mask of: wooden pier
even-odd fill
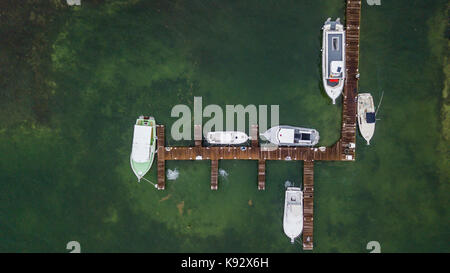
[[[158,189],[165,190],[165,160],[211,160],[211,190],[218,190],[218,170],[219,160],[258,160],[258,171],[257,182],[258,190],[264,190],[266,186],[266,176],[265,169],[267,160],[303,161],[303,192],[304,196],[303,205],[304,213],[303,250],[313,250],[314,192],[314,161],[354,161],[356,154],[356,102],[359,73],[358,69],[359,61],[359,37],[361,6],[361,1],[347,1],[346,8],[346,77],[343,94],[341,138],[337,143],[329,147],[312,148],[308,147],[272,147],[260,146],[258,140],[258,127],[254,124],[250,129],[251,146],[230,147],[202,146],[202,124],[194,124],[194,135],[195,147],[165,147],[165,131],[163,125],[157,125],[157,155],[158,177]]]
[[[304,161],[303,174],[303,219],[304,217],[303,224],[303,250],[312,250],[313,248],[313,201],[314,195],[313,197],[314,189],[314,166],[313,161]]]
[[[165,150],[165,131],[164,126],[157,126],[157,171],[158,175],[157,186],[159,190],[161,190],[165,189],[165,158],[164,154]]]
[[[211,160],[211,190],[217,190],[218,188],[218,160]]]

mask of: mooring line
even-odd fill
[[[151,184],[156,188],[157,188],[157,185],[149,180],[143,177],[140,179],[143,179]]]
[[[383,99],[384,93],[384,91],[382,91],[381,99],[380,100],[376,110],[375,116],[376,116],[380,108],[381,103]]]

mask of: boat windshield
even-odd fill
[[[332,40],[332,50],[335,51],[339,51],[339,37],[333,37]]]
[[[311,134],[309,133],[304,132],[300,132],[295,134],[295,142],[297,143],[301,141],[310,141],[311,139]]]
[[[301,135],[301,139],[304,140],[311,140],[311,134],[307,133],[302,133]]]

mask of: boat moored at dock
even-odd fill
[[[297,127],[283,125],[281,126],[276,126],[271,128],[261,135],[263,137],[267,140],[276,145],[283,146],[313,146],[318,143],[320,138],[318,130],[305,128]]]
[[[309,147],[286,147],[280,146],[275,148],[264,145],[260,145],[258,135],[258,127],[255,123],[250,131],[251,141],[251,146],[204,147],[201,140],[202,124],[194,124],[194,132],[195,146],[167,147],[165,143],[165,125],[157,125],[158,167],[158,189],[164,190],[166,183],[165,162],[176,160],[211,160],[211,190],[218,190],[218,162],[222,160],[257,160],[258,190],[266,190],[266,163],[274,160],[288,160],[303,161],[303,195],[302,204],[304,209],[303,214],[303,228],[300,234],[303,234],[303,250],[313,250],[314,246],[314,167],[314,161],[349,161],[355,159],[356,128],[357,118],[356,112],[357,104],[356,100],[358,84],[359,36],[361,9],[361,1],[352,1],[348,0],[346,8],[347,33],[346,56],[346,88],[342,91],[344,92],[342,108],[341,137],[337,143],[326,148],[322,147],[317,149]]]
[[[346,75],[345,66],[345,32],[344,27],[340,22],[339,17],[335,21],[331,21],[331,18],[328,18],[323,27],[322,61],[322,72],[324,88],[327,94],[332,99],[333,105],[342,92]]]
[[[375,113],[375,108],[372,96],[368,93],[362,93],[358,95],[358,101],[357,112],[358,118],[357,116],[359,130],[364,139],[367,141],[367,145],[370,145],[370,141],[374,134],[376,118]]]
[[[130,161],[131,167],[133,171],[137,177],[139,182],[151,168],[154,158],[155,154],[156,140],[156,123],[153,117],[144,116],[140,116],[137,120],[134,126],[134,131],[132,147],[132,151],[130,157]]]
[[[291,239],[291,243],[294,243],[295,238],[297,238],[302,233],[303,227],[303,193],[300,188],[296,187],[288,187],[285,193],[285,202],[283,222],[283,228],[286,235]]]
[[[242,144],[248,141],[249,138],[248,135],[243,132],[235,131],[218,131],[216,132],[208,132],[206,137],[206,141],[210,144],[217,145],[233,145]]]

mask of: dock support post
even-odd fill
[[[165,130],[164,125],[158,125],[157,128],[157,138],[158,136],[157,143],[157,171],[158,181],[157,186],[158,190],[164,190],[165,188],[165,146]]]
[[[314,189],[314,164],[312,160],[304,161],[303,172],[303,215],[304,219],[303,224],[303,250],[313,250],[313,223],[314,217],[313,213]]]
[[[202,101],[202,97],[194,96],[194,138],[195,146],[197,147],[201,147],[202,145],[202,118],[203,112]]]
[[[261,159],[259,160],[258,161],[258,190],[265,190],[265,160]]]
[[[201,147],[202,145],[202,125],[198,124],[195,124],[194,127],[194,138],[195,146],[197,147]]]
[[[250,131],[251,143],[251,147],[256,148],[258,147],[259,141],[258,130],[258,126],[259,125],[255,124],[253,126],[252,124]]]
[[[211,160],[211,190],[217,190],[218,188],[218,160]]]

